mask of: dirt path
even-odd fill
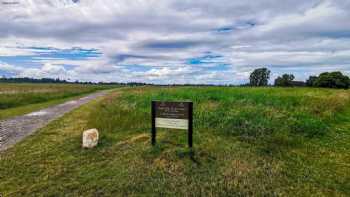
[[[98,97],[103,96],[107,93],[106,92],[98,92],[76,100],[69,101],[65,103],[47,108],[39,111],[9,119],[0,121],[0,152],[7,149],[21,140],[30,135],[39,129],[45,126],[50,122],[62,116],[66,113]]]

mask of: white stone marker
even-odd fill
[[[97,146],[99,137],[99,133],[97,129],[90,129],[85,131],[84,130],[83,135],[82,144],[83,148],[92,148],[96,146]]]

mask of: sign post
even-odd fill
[[[193,102],[172,102],[152,101],[152,145],[156,145],[156,128],[168,128],[175,129],[188,130],[188,145],[191,149],[193,146]]]
[[[189,117],[188,132],[188,144],[191,149],[193,146],[193,104],[191,101],[189,104],[189,108],[188,112],[189,116],[188,119]]]
[[[156,112],[155,106],[156,108],[156,102],[154,101],[152,101],[152,145],[155,145],[156,143],[156,124],[155,120],[156,122],[155,118]]]

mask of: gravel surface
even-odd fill
[[[50,122],[62,116],[66,113],[71,111],[76,108],[98,97],[103,96],[107,93],[103,91],[104,92],[98,92],[76,100],[69,101],[65,103],[47,108],[39,111],[5,120],[0,120],[0,152],[5,150],[9,148],[26,137],[32,134],[39,129],[45,126]]]

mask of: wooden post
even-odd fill
[[[191,102],[189,102],[189,113],[188,111],[189,115],[188,120],[189,121],[188,128],[188,142],[189,148],[192,148],[193,146],[193,103]]]
[[[156,143],[156,125],[155,121],[156,117],[155,118],[156,114],[156,102],[154,101],[152,101],[151,110],[152,116],[151,114],[152,118],[152,145],[154,146]]]

